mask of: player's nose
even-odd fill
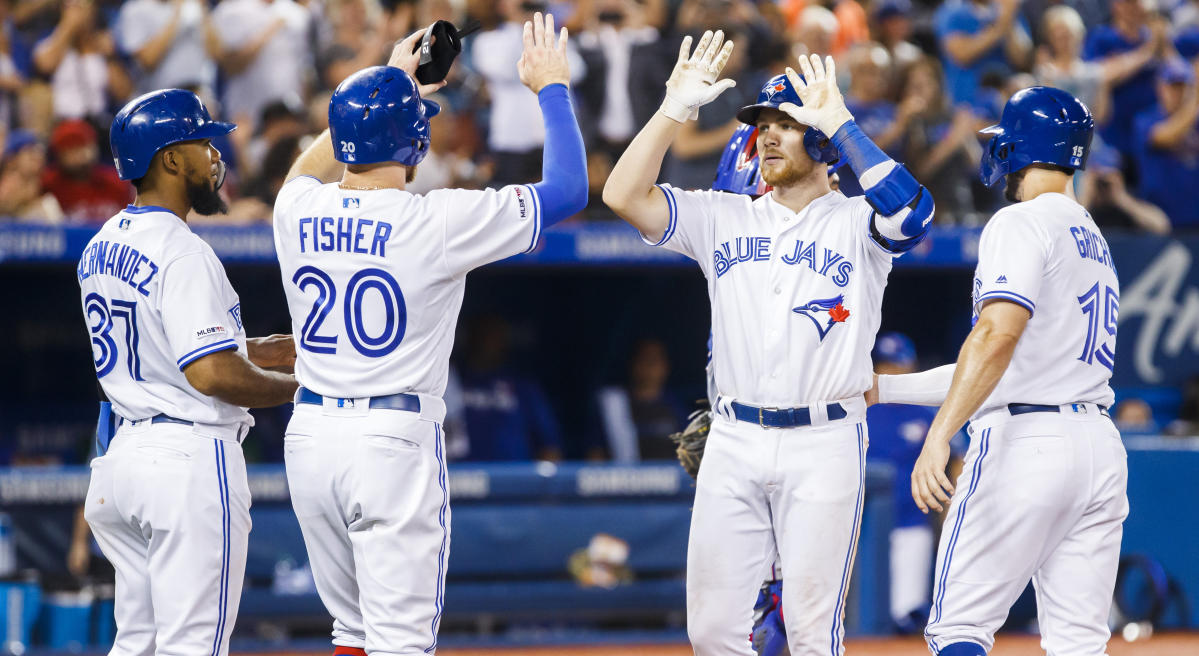
[[[221,152],[214,144],[210,143],[209,144],[210,159],[213,164],[215,164],[221,160]]]

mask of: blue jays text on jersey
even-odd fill
[[[310,251],[319,252],[343,252],[385,257],[386,243],[393,231],[392,223],[356,217],[326,217],[303,217],[299,219],[297,233],[301,254]]]
[[[82,282],[93,275],[107,275],[112,276],[127,284],[143,296],[149,297],[148,285],[159,271],[159,266],[132,246],[113,241],[98,240],[93,242],[86,248],[81,256],[77,270],[78,281]]]
[[[850,282],[850,275],[854,269],[853,263],[831,248],[819,248],[815,241],[796,240],[792,249],[780,258],[786,264],[795,266],[804,263],[814,272],[827,277],[839,287],[845,287]],[[714,269],[718,279],[740,262],[767,261],[771,258],[771,238],[767,236],[736,237],[732,240],[721,243],[713,253]]]

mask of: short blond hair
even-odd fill
[[[1061,22],[1068,29],[1078,42],[1082,42],[1086,34],[1086,26],[1079,13],[1071,7],[1066,5],[1057,5],[1048,9],[1045,13],[1042,20],[1042,31],[1047,37],[1050,26],[1056,22]]]

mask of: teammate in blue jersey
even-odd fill
[[[895,522],[889,536],[890,550],[890,610],[894,626],[900,633],[912,633],[922,630],[927,618],[932,577],[931,572],[935,550],[935,536],[929,517],[921,513],[910,494],[910,476],[922,448],[924,438],[935,415],[934,408],[914,405],[879,404],[868,408],[867,417],[871,433],[871,442],[867,460],[890,465],[895,471],[892,493],[895,503]],[[915,370],[916,352],[912,341],[903,334],[891,332],[879,335],[872,353],[876,373],[886,375],[909,373]]]
[[[524,49],[517,68],[521,80],[538,98],[547,129],[541,182],[480,191],[448,189],[417,195],[404,189],[428,151],[430,122],[440,108],[423,97],[438,85],[418,85],[413,78],[420,56],[413,52],[424,32],[418,32],[396,45],[388,65],[368,68],[351,75],[334,90],[329,107],[329,128],[296,161],[276,200],[274,216],[276,246],[298,346],[296,374],[301,386],[285,439],[285,462],[293,506],[302,530],[320,597],[333,618],[333,644],[336,655],[435,653],[450,545],[450,507],[442,424],[450,354],[468,271],[536,247],[543,230],[583,209],[587,196],[586,162],[581,135],[571,106],[565,29],[556,38],[552,16],[538,14],[524,26]]]
[[[275,406],[289,401],[297,386],[292,375],[262,369],[291,366],[295,351],[291,336],[246,339],[240,302],[212,248],[189,229],[186,219],[192,210],[205,215],[224,211],[219,193],[225,166],[210,139],[231,132],[234,125],[213,121],[196,94],[171,88],[146,94],[130,101],[114,118],[109,136],[120,178],[132,181],[138,193],[133,204],[107,221],[83,250],[77,271],[97,376],[111,407],[101,417],[84,514],[102,550],[116,571],[114,656],[149,656],[153,654],[226,654],[238,610],[248,546],[250,496],[241,444],[253,420],[245,408]]]

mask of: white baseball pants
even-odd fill
[[[203,429],[174,424],[143,423],[120,426],[106,454],[91,461],[92,470],[84,514],[102,550],[116,570],[115,617],[118,628],[110,656],[186,655],[191,656],[225,656],[239,607],[247,554],[251,502],[242,450],[238,442],[204,436]]]
[[[933,606],[925,636],[933,653],[955,642],[973,642],[991,651],[995,633],[1031,578],[1035,588],[1042,648],[1053,656],[1102,656],[1111,633],[1107,626],[1117,571],[1123,521],[1128,514],[1126,453],[1116,427],[1091,404],[1080,404],[1083,413],[1034,413],[1012,416],[1005,410],[992,412],[970,425],[971,443],[942,532],[935,571]]]
[[[687,569],[688,634],[696,655],[754,655],[748,639],[752,626],[752,608],[763,579],[769,572],[777,551],[786,572],[782,598],[790,649],[792,656],[839,656],[844,653],[844,612],[862,512],[865,454],[869,443],[863,408],[853,408],[845,419],[799,428],[764,428],[715,414],[699,475],[689,538]]]
[[[333,644],[364,649],[370,654],[434,654],[443,604],[444,583],[450,543],[450,513],[443,438],[439,422],[416,413],[393,410],[369,410],[364,399],[354,407],[339,408],[327,401],[324,406],[297,404],[285,437],[285,462],[292,503],[300,525],[320,598],[334,619]],[[422,407],[430,405],[422,395]]]

